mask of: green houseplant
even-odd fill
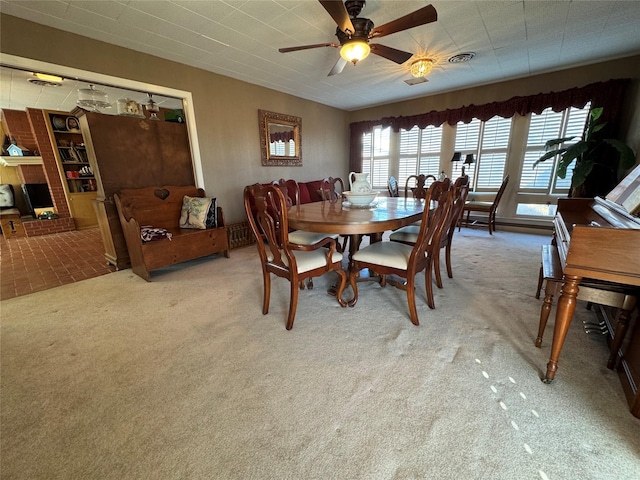
[[[563,147],[564,143],[572,140],[577,137],[569,137],[553,139],[546,142],[545,147],[546,153],[539,158],[534,164],[533,169],[540,163],[560,155],[556,175],[563,180],[566,176],[569,165],[575,160],[569,196],[574,197],[593,197],[597,195],[605,196],[618,182],[618,169],[627,169],[633,166],[635,162],[635,154],[629,146],[619,140],[605,137],[603,130],[608,123],[599,121],[603,111],[602,106],[591,109],[583,137],[574,144]]]

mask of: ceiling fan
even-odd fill
[[[348,61],[354,64],[366,57],[370,52],[399,64],[406,62],[414,54],[379,44],[369,44],[369,40],[374,39],[436,21],[437,13],[433,5],[428,5],[411,13],[376,28],[370,19],[357,17],[367,2],[363,0],[348,0],[344,2],[340,0],[318,0],[337,24],[336,33],[339,43],[328,43],[282,48],[278,51],[284,53],[295,51],[324,47],[340,48],[341,56],[328,74],[330,76],[341,73]]]

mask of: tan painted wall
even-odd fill
[[[217,196],[225,211],[227,221],[234,222],[244,218],[241,202],[242,189],[246,184],[281,178],[312,180],[331,175],[346,178],[348,173],[349,123],[364,120],[374,120],[387,116],[410,115],[431,111],[503,100],[516,96],[562,90],[612,78],[631,78],[635,81],[626,103],[625,122],[628,142],[637,153],[640,148],[640,84],[639,56],[445,93],[352,112],[343,111],[191,67],[93,40],[1,14],[0,48],[2,52],[47,62],[169,87],[192,92],[206,189],[209,194]],[[301,117],[303,122],[303,167],[261,167],[258,128],[258,108]]]
[[[348,165],[348,114],[344,111],[198,69],[58,30],[6,15],[1,15],[0,49],[4,53],[70,67],[192,92],[206,190],[209,195],[216,196],[225,213],[227,223],[245,219],[242,203],[242,192],[245,185],[282,178],[291,178],[306,181],[332,176],[346,177]],[[302,117],[302,167],[265,167],[261,166],[258,123],[258,109]]]

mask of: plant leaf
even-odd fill
[[[593,168],[593,162],[581,162],[577,163],[573,171],[573,174],[571,184],[574,188],[582,185]]]
[[[588,148],[588,143],[581,141],[567,148],[565,152],[561,157],[558,163],[558,166],[556,170],[556,175],[563,180],[566,176],[567,170],[571,163],[585,152]],[[584,158],[582,158],[578,161],[576,161],[576,166],[574,169],[574,176],[576,170],[580,164],[588,164],[592,165],[592,161],[588,161]]]
[[[635,163],[635,156],[632,150],[628,145],[621,141],[616,139],[604,139],[604,141],[615,148],[619,152],[620,156],[620,167],[626,169],[632,167]]]
[[[590,116],[590,121],[593,122],[597,121],[601,116],[603,112],[603,107],[596,107],[591,109],[589,116]]]
[[[566,150],[566,148],[562,148],[560,149],[554,150],[547,152],[541,156],[538,160],[535,161],[531,169],[535,169],[539,163],[543,162],[558,155],[562,155]]]
[[[604,123],[598,124],[592,127],[591,131],[589,132],[592,134],[597,132],[601,130],[606,126],[606,122]]]
[[[560,138],[549,140],[545,143],[545,150],[548,151],[552,148],[553,148],[567,141],[569,141],[577,137],[573,136],[571,137]]]

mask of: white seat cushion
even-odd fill
[[[296,259],[298,273],[302,273],[326,265],[326,249],[318,249],[320,250],[308,251],[295,251],[293,252]],[[333,263],[342,261],[343,255],[335,250],[332,257]],[[281,251],[283,260],[288,267],[287,257]],[[272,261],[273,257],[267,252],[268,260]]]
[[[396,242],[386,242],[378,242],[358,251],[353,257],[354,260],[405,270],[407,269],[409,259],[413,249],[413,246],[403,244]]]
[[[390,236],[390,240],[400,242],[404,242],[415,243],[417,240],[420,227],[419,225],[409,225],[394,231]]]
[[[290,232],[288,236],[290,243],[294,243],[300,245],[312,245],[326,238],[332,238],[337,240],[339,236],[338,234],[334,234],[318,233],[299,230],[295,230],[297,231]]]

